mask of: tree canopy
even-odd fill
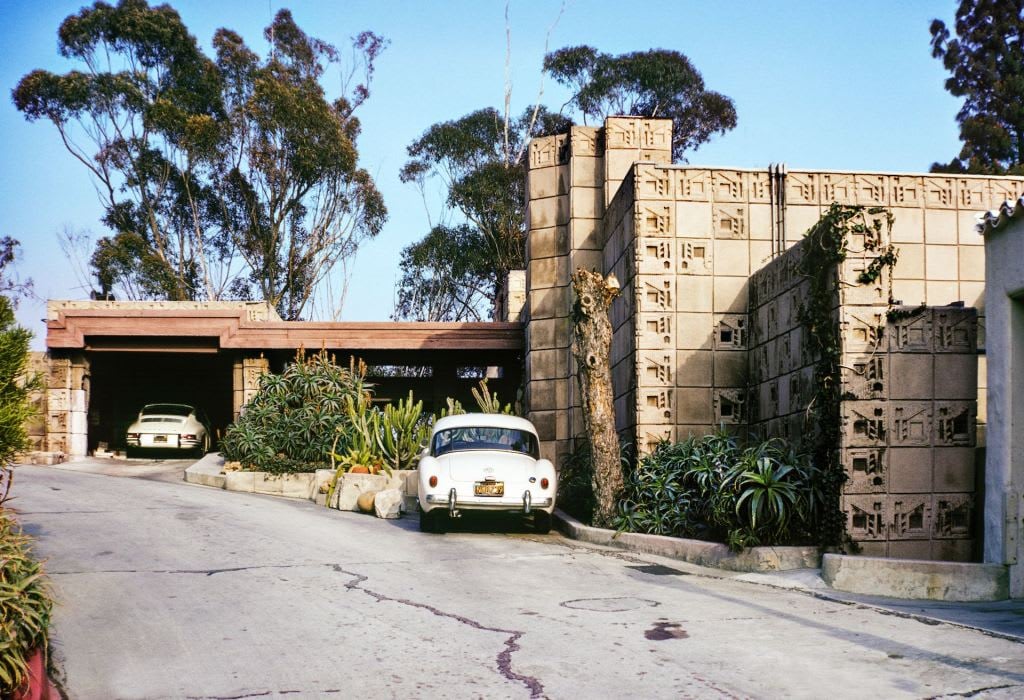
[[[965,99],[957,115],[963,146],[958,156],[947,163],[934,163],[933,172],[960,172],[990,174],[1024,174],[1024,0],[961,0],[957,10],[953,34],[943,21],[935,19],[930,26],[932,55],[941,59],[950,76],[944,85],[952,95]]]
[[[339,263],[352,256],[362,241],[379,233],[387,211],[370,175],[358,165],[359,120],[352,114],[368,97],[374,62],[387,42],[369,31],[352,39],[352,61],[343,77],[341,95],[330,101],[320,83],[329,65],[342,66],[337,48],[303,33],[287,10],[280,10],[264,33],[271,49],[262,59],[235,32],[220,28],[214,38],[215,58],[207,58],[174,9],[166,5],[151,7],[143,0],[122,0],[115,6],[100,1],[63,21],[58,33],[60,54],[78,65],[63,76],[37,69],[24,77],[12,93],[16,107],[31,121],[46,119],[55,125],[68,151],[90,171],[105,210],[104,223],[113,234],[98,241],[90,264],[102,292],[114,290],[129,298],[208,299],[262,297],[287,318],[300,318],[311,297]]]
[[[720,93],[706,89],[702,76],[686,55],[677,51],[658,49],[614,55],[602,53],[588,45],[561,48],[546,55],[543,68],[558,82],[573,91],[565,106],[576,108],[587,119],[603,120],[606,116],[623,115],[669,118],[673,120],[673,158],[682,161],[685,152],[694,150],[718,133],[724,133],[736,127],[736,111],[731,99]]]
[[[567,130],[572,122],[539,106],[508,120],[495,108],[483,108],[452,121],[435,124],[407,148],[410,158],[400,173],[401,180],[425,188],[432,178],[438,178],[446,192],[448,205],[465,220],[454,226],[443,224],[433,226],[425,238],[403,250],[395,316],[399,318],[425,320],[477,320],[486,314],[494,300],[496,283],[510,270],[524,266],[525,224],[525,154],[528,141],[535,136]],[[454,262],[451,255],[463,259]]]
[[[540,104],[516,118],[493,108],[481,109],[454,120],[435,124],[407,148],[410,158],[401,172],[401,179],[424,188],[431,177],[441,179],[449,208],[465,221],[454,226],[431,224],[427,237],[403,250],[395,317],[437,320],[460,320],[480,317],[495,297],[496,287],[509,270],[521,268],[525,262],[525,147],[532,137],[567,132],[577,111],[584,121],[619,114],[671,118],[674,124],[673,154],[678,160],[714,136],[736,127],[736,113],[731,99],[705,88],[702,77],[686,56],[676,51],[654,50],[611,56],[588,46],[567,47],[545,55],[544,72],[574,92],[558,114]],[[456,251],[470,263],[455,267],[446,259]]]

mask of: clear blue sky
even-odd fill
[[[715,3],[704,0],[657,0],[634,3],[570,0],[551,38],[550,48],[586,43],[611,54],[658,47],[683,51],[701,71],[708,87],[732,97],[736,104],[739,127],[688,156],[692,164],[762,168],[775,161],[801,168],[924,172],[934,160],[949,159],[960,149],[954,117],[959,105],[944,89],[945,70],[930,54],[928,25],[935,16],[950,22],[955,2],[870,0],[853,3],[824,0]],[[400,250],[428,230],[423,204],[413,186],[400,184],[397,174],[406,159],[406,146],[432,124],[487,106],[502,106],[505,54],[504,2],[500,0],[387,1],[174,0],[184,22],[207,50],[216,27],[227,26],[241,33],[252,48],[263,51],[262,31],[278,8],[289,7],[304,31],[341,47],[357,32],[369,28],[392,42],[379,61],[371,99],[362,109],[361,162],[375,177],[391,214],[382,234],[359,252],[343,319],[386,320],[391,311]],[[25,251],[19,270],[34,279],[40,298],[80,298],[84,294],[57,244],[56,232],[65,226],[106,234],[99,221],[101,210],[83,167],[66,154],[51,123],[27,123],[10,102],[10,92],[22,75],[37,67],[63,72],[72,67],[56,53],[56,31],[62,19],[84,5],[79,1],[0,0],[6,44],[0,58],[0,80],[5,92],[0,105],[0,127],[4,156],[0,170],[0,234],[21,239]],[[511,8],[513,112],[518,114],[537,98],[545,31],[558,14],[558,0],[513,0]],[[43,343],[43,302],[23,302],[18,318],[36,333],[36,348]],[[564,92],[548,81],[542,101],[556,108],[564,101]],[[327,76],[327,89],[338,83],[337,74]]]

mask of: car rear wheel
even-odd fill
[[[535,511],[533,517],[533,529],[536,534],[547,534],[550,532],[552,520],[551,514],[545,511]]]
[[[205,456],[209,450],[210,446],[210,439],[208,434],[203,436],[201,444],[197,447],[195,451],[195,455],[197,458],[201,458]]]
[[[420,512],[420,531],[432,533],[443,533],[445,530],[445,521],[448,515],[441,509],[435,509],[429,512],[424,512],[421,507]]]

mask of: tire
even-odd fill
[[[435,509],[429,512],[425,512],[420,508],[420,521],[419,526],[421,532],[434,533],[440,534],[445,532],[444,521],[447,516],[445,512],[441,509]]]
[[[199,459],[205,456],[209,450],[210,444],[209,434],[205,434],[200,445],[195,449],[194,456]]]
[[[544,511],[536,511],[533,516],[533,529],[536,534],[547,534],[550,532],[552,523],[552,518],[551,514]]]

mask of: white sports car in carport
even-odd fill
[[[164,403],[144,405],[136,420],[127,428],[126,441],[130,455],[142,449],[189,451],[201,456],[209,450],[210,440],[208,424],[203,413],[190,405]]]
[[[502,511],[532,515],[534,531],[549,532],[557,487],[557,474],[551,462],[539,457],[539,445],[536,430],[528,420],[507,415],[478,413],[449,416],[439,419],[434,425],[428,450],[420,461],[418,471],[418,498],[420,510],[420,529],[427,532],[443,532],[448,519],[457,517],[465,510]]]

